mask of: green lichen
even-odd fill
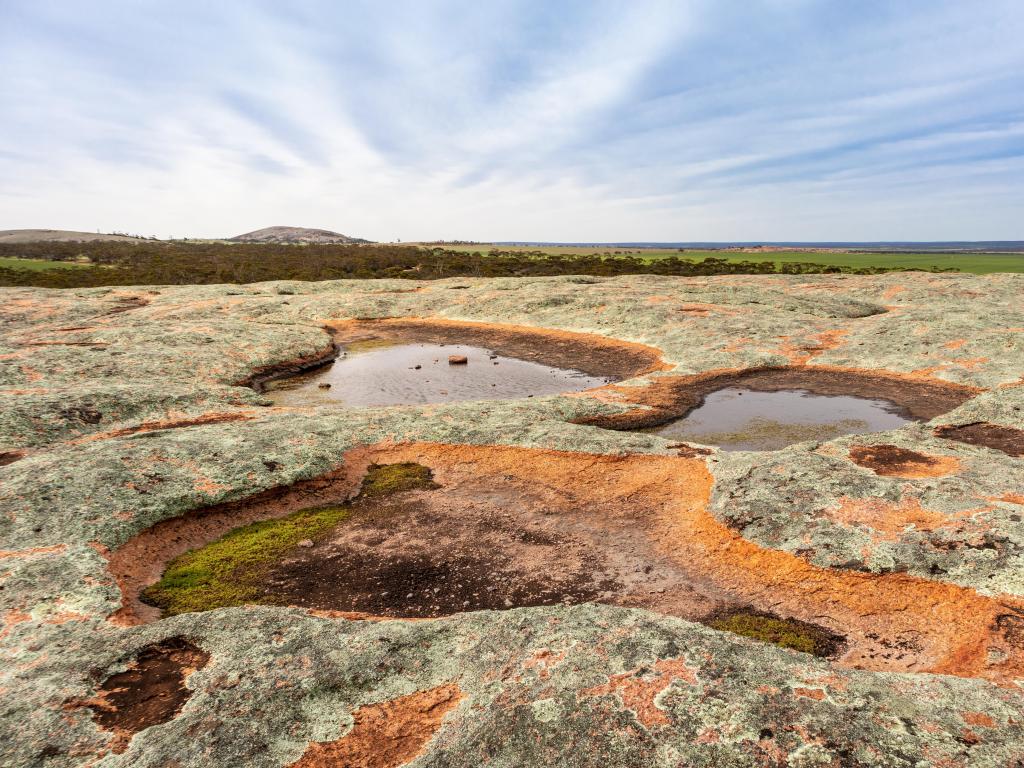
[[[348,517],[361,499],[375,498],[410,490],[435,488],[430,469],[414,462],[386,465],[370,465],[358,496],[354,503],[303,510],[281,518],[258,522],[235,529],[214,542],[173,559],[160,580],[145,590],[142,596],[145,601],[163,609],[166,616],[243,604],[274,604],[275,598],[262,590],[261,584],[266,573],[297,547],[301,541],[321,539]]]
[[[710,622],[709,626],[715,629],[729,632],[789,649],[819,656],[829,656],[835,648],[837,639],[825,630],[810,624],[792,619],[786,619],[749,612],[737,612]]]

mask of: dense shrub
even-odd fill
[[[334,279],[403,278],[422,280],[462,276],[483,277],[542,276],[574,274],[604,276],[635,274],[679,275],[847,273],[870,274],[891,270],[879,268],[853,268],[813,263],[785,263],[740,261],[712,258],[696,261],[674,257],[647,260],[631,255],[602,254],[566,256],[532,252],[493,250],[484,253],[399,245],[333,245],[233,244],[218,242],[135,242],[102,241],[85,243],[63,242],[40,242],[20,244],[0,244],[0,256],[89,263],[88,268],[34,271],[0,268],[0,286],[82,287],[120,285],[246,283],[273,280],[317,281]]]

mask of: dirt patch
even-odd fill
[[[925,421],[954,409],[978,393],[977,388],[933,380],[910,377],[889,373],[819,367],[795,367],[720,371],[692,376],[665,376],[654,379],[645,387],[608,387],[579,396],[595,396],[610,402],[645,407],[618,414],[586,417],[575,422],[617,430],[636,430],[657,427],[684,416],[702,404],[709,394],[730,387],[736,387],[763,392],[790,390],[805,390],[813,394],[887,400],[899,406],[906,418]]]
[[[588,602],[622,590],[622,583],[605,570],[600,550],[586,537],[569,533],[533,515],[508,512],[516,507],[515,493],[495,488],[491,478],[487,488],[477,487],[471,494],[438,492],[395,495],[387,500],[356,502],[351,520],[337,527],[329,539],[295,551],[290,559],[269,574],[266,589],[274,602],[389,617],[430,618],[468,611]]]
[[[936,428],[933,433],[939,437],[988,448],[1000,451],[1014,457],[1024,456],[1024,430],[1007,427],[984,422],[978,422],[960,426],[945,425]]]
[[[345,736],[335,741],[311,744],[299,760],[289,768],[397,768],[410,762],[422,753],[441,726],[446,715],[459,704],[463,696],[457,685],[451,684],[418,692],[379,704],[365,706],[353,712],[353,726]]]
[[[88,701],[75,703],[72,708],[87,707],[92,711],[94,720],[103,728],[115,734],[110,747],[115,754],[125,751],[133,735],[152,726],[170,721],[178,714],[191,695],[185,684],[189,675],[207,664],[211,656],[184,638],[175,637],[144,648],[135,658],[126,671],[108,677],[101,685],[96,696]]]
[[[465,322],[439,319],[397,319],[361,320],[330,323],[336,343],[343,344],[379,339],[402,343],[459,344],[486,348],[501,355],[559,368],[581,371],[591,376],[622,380],[670,367],[663,362],[660,350],[645,345],[592,334],[519,326]]]
[[[900,477],[909,479],[946,476],[955,472],[961,467],[960,462],[955,457],[928,455],[889,444],[865,446],[852,446],[849,452],[850,459],[858,465],[867,468],[882,476]]]

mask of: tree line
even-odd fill
[[[64,288],[129,285],[246,283],[276,280],[316,281],[339,279],[396,278],[423,280],[456,277],[510,277],[572,275],[612,276],[638,274],[693,276],[736,274],[803,274],[824,273],[875,274],[894,270],[880,267],[853,268],[809,262],[737,261],[709,257],[698,261],[673,256],[648,260],[629,255],[566,255],[493,249],[486,252],[461,252],[438,247],[419,247],[384,244],[242,244],[187,242],[140,242],[97,241],[93,242],[44,242],[0,244],[0,256],[83,263],[79,269],[20,270],[0,267],[0,286],[30,286]]]

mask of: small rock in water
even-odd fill
[[[310,548],[314,546],[314,541],[307,539],[298,542],[298,546],[305,548]]]
[[[422,367],[422,365],[415,365],[414,368],[416,370],[420,370]]]
[[[463,365],[468,364],[468,357],[463,355],[451,355],[447,358],[450,365]]]
[[[332,385],[329,383],[324,382],[324,383],[319,383],[318,388],[322,390],[326,390],[330,389]]]

